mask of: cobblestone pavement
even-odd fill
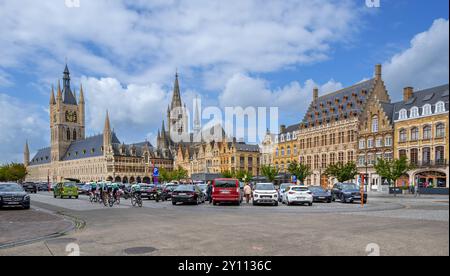
[[[369,204],[363,208],[356,204],[316,204],[312,207],[304,206],[287,206],[269,207],[245,205],[238,206],[214,206],[210,205],[190,206],[173,206],[168,202],[144,201],[144,208],[132,208],[128,201],[123,201],[121,206],[112,208],[91,204],[84,196],[78,200],[56,200],[46,193],[32,196],[34,206],[76,217],[86,222],[86,226],[83,230],[75,231],[65,237],[8,249],[0,250],[0,255],[68,255],[67,246],[74,244],[79,247],[81,255],[177,255],[185,256],[190,255],[253,255],[367,255],[370,248],[379,247],[381,255],[449,255],[448,197],[426,198],[415,199],[411,198],[370,197]]]

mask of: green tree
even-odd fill
[[[335,164],[329,165],[324,174],[330,177],[334,177],[335,178],[340,182],[344,182],[349,180],[353,180],[358,174],[357,165],[353,162],[351,162],[344,164],[340,162]]]
[[[12,163],[10,164],[4,165],[0,167],[0,181],[13,181],[15,182],[24,180],[27,174],[27,170],[23,164],[16,163]]]
[[[390,186],[393,185],[395,186],[396,181],[402,176],[406,174],[410,170],[415,167],[409,163],[406,157],[402,157],[399,159],[388,160],[382,159],[378,159],[374,167],[378,175],[384,178],[388,181]]]
[[[236,178],[240,181],[245,182],[249,182],[253,177],[252,173],[248,171],[242,170],[240,170],[235,173],[235,178]]]
[[[296,176],[297,180],[303,185],[306,178],[312,174],[312,172],[309,166],[304,164],[301,164],[296,161],[293,162],[288,165],[288,172],[293,175]]]
[[[173,176],[174,180],[178,180],[178,181],[182,179],[186,179],[188,176],[188,171],[183,168],[180,166],[179,165],[178,169],[173,172]]]
[[[173,176],[172,172],[171,172],[164,168],[161,168],[160,171],[160,176],[159,178],[161,182],[170,182],[174,180],[173,177]]]
[[[224,178],[234,178],[235,176],[235,174],[231,171],[228,170],[223,172],[222,171],[221,176]]]
[[[270,165],[263,165],[261,169],[261,171],[262,175],[266,177],[269,181],[273,183],[275,180],[275,179],[279,174],[279,169]]]

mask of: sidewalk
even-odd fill
[[[380,198],[393,198],[414,199],[419,199],[440,200],[449,200],[449,196],[447,195],[424,195],[422,194],[416,197],[414,194],[399,194],[395,195],[393,194],[389,194],[388,192],[368,191],[368,195],[369,197]]]
[[[32,209],[28,210],[8,209],[0,209],[0,249],[25,244],[46,238],[58,236],[66,232],[71,230],[74,226],[73,222],[56,215]]]

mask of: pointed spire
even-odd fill
[[[24,153],[30,154],[29,153],[29,149],[28,140],[26,140],[24,151]]]
[[[161,133],[164,138],[166,133],[165,128],[165,122],[163,119],[162,124]]]
[[[62,98],[62,94],[60,80],[58,80],[57,96],[57,100],[60,101]]]
[[[50,105],[52,105],[56,104],[54,92],[54,86],[52,85],[50,100]]]
[[[82,84],[80,84],[80,90],[79,103],[85,103],[84,98],[84,93]]]
[[[174,84],[173,96],[172,98],[171,109],[173,109],[177,107],[182,107],[181,96],[178,77],[178,72],[176,72]]]
[[[109,113],[107,109],[106,114],[104,129],[104,133],[111,132],[110,121],[109,117]]]
[[[199,131],[201,127],[200,113],[199,108],[199,100],[197,95],[195,100],[196,104],[195,106],[194,123],[194,129],[195,131]]]
[[[63,74],[63,100],[65,104],[76,105],[76,98],[74,95],[71,90],[70,83],[70,74],[67,63],[66,64]]]

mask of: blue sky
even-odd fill
[[[179,71],[183,99],[191,106],[193,97],[202,96],[203,105],[232,106],[279,106],[281,124],[293,124],[301,120],[312,96],[312,88],[318,86],[322,95],[371,77],[376,63],[383,64],[384,78],[393,100],[401,99],[401,87],[412,86],[418,89],[448,83],[449,58],[448,53],[448,1],[400,0],[381,0],[381,8],[367,8],[364,0],[330,1],[303,0],[273,1],[189,1],[175,0],[136,1],[80,0],[80,8],[67,8],[63,0],[32,1],[28,0],[0,0],[0,119],[0,162],[21,161],[24,141],[29,138],[31,151],[48,145],[48,105],[50,88],[61,78],[66,56],[72,74],[73,84],[77,90],[82,82],[86,92],[88,134],[101,133],[106,108],[110,110],[112,123],[121,139],[127,142],[154,140],[170,98],[175,70]]]

